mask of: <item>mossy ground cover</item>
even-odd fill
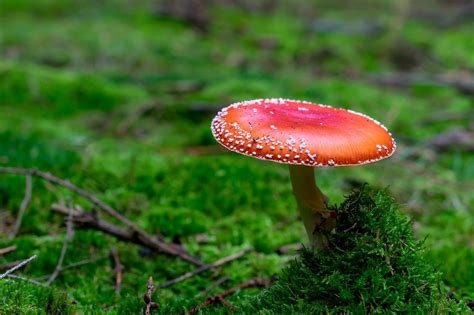
[[[168,240],[179,239],[190,252],[209,262],[252,245],[255,251],[225,267],[157,292],[156,298],[165,310],[182,310],[200,302],[195,295],[225,274],[231,278],[220,289],[225,289],[254,276],[269,277],[278,273],[293,257],[275,253],[280,246],[304,240],[304,230],[297,217],[286,167],[216,151],[209,127],[214,109],[236,100],[266,97],[296,98],[340,106],[364,112],[385,123],[399,143],[399,151],[391,160],[356,168],[318,170],[317,181],[334,204],[343,202],[343,196],[360,183],[368,182],[375,188],[389,187],[391,194],[402,205],[401,209],[411,220],[417,240],[426,239],[424,257],[442,276],[441,290],[447,289],[455,299],[474,300],[474,184],[474,154],[460,149],[439,151],[427,145],[429,139],[453,127],[467,128],[474,104],[472,98],[451,87],[419,84],[405,90],[375,85],[363,77],[368,74],[407,71],[429,74],[473,68],[472,47],[468,39],[473,23],[468,21],[443,27],[412,15],[405,16],[395,0],[362,9],[335,3],[321,3],[318,17],[308,13],[302,1],[290,9],[281,5],[272,9],[251,11],[245,6],[213,6],[206,34],[177,18],[159,16],[151,3],[131,4],[125,1],[106,1],[92,6],[70,1],[4,1],[0,3],[0,166],[35,167],[61,176],[92,192],[151,233],[161,232]],[[0,283],[0,297],[9,297],[0,312],[9,312],[19,306],[23,312],[63,312],[66,306],[70,311],[141,312],[146,281],[151,274],[157,284],[190,270],[192,266],[176,259],[152,254],[135,245],[119,242],[100,232],[77,230],[65,259],[65,265],[85,259],[98,258],[93,263],[62,272],[50,290],[10,280]],[[38,280],[54,271],[65,234],[64,218],[49,211],[50,205],[63,197],[90,210],[91,205],[63,189],[56,189],[34,178],[32,202],[25,215],[20,233],[14,240],[7,240],[24,193],[24,177],[2,175],[0,186],[0,247],[17,244],[18,250],[0,258],[0,264],[38,254],[38,258],[20,272],[25,276]],[[383,27],[376,35],[339,31],[323,31],[312,23],[322,17],[347,23],[372,20]],[[125,269],[121,294],[113,292],[113,267],[107,257],[112,247],[117,248]],[[259,289],[241,291],[228,299],[237,306],[246,305]],[[130,119],[142,107],[150,103],[160,105]],[[457,119],[438,119],[455,113]],[[452,12],[441,6],[437,12]]]
[[[372,192],[366,185],[354,192],[336,209],[339,220],[336,227],[329,237],[329,242],[332,250],[316,253],[306,248],[302,250],[298,259],[290,263],[276,283],[246,306],[245,311],[249,313],[321,314],[325,313],[338,314],[408,313],[469,313],[467,306],[446,299],[441,288],[440,276],[421,255],[423,248],[423,242],[413,237],[410,223],[404,215],[400,213],[392,198],[384,191]]]

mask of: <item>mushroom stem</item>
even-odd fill
[[[297,202],[298,210],[303,221],[311,246],[316,250],[327,249],[329,244],[327,234],[335,225],[335,214],[327,209],[326,203],[328,199],[320,190],[317,186],[315,180],[313,167],[298,165],[289,165],[290,175],[294,195]]]

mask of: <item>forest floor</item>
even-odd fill
[[[280,247],[305,241],[304,228],[297,216],[286,167],[226,152],[216,144],[208,126],[218,109],[235,101],[271,97],[295,98],[360,111],[382,122],[398,141],[398,152],[388,160],[360,167],[320,169],[315,176],[332,203],[339,203],[353,188],[365,182],[377,188],[388,188],[412,223],[416,238],[425,239],[426,257],[443,275],[443,281],[453,297],[474,300],[474,48],[472,39],[473,19],[462,0],[449,5],[426,7],[406,1],[381,1],[369,8],[321,1],[316,10],[301,1],[292,6],[239,4],[183,10],[142,1],[106,1],[86,7],[82,1],[57,1],[3,0],[0,6],[0,167],[36,168],[66,179],[113,207],[149,234],[158,236],[208,263],[252,247],[241,258],[173,286],[158,290],[152,298],[164,308],[188,309],[202,302],[207,296],[199,293],[220,279],[223,283],[206,294],[211,295],[256,277],[270,279],[294,257],[294,250],[281,254]],[[142,312],[148,277],[152,276],[155,286],[194,269],[193,265],[178,258],[159,254],[130,242],[121,241],[99,230],[73,228],[62,266],[86,262],[60,272],[51,284],[56,297],[64,293],[72,311]],[[36,255],[36,259],[14,274],[45,283],[56,268],[67,233],[64,216],[51,210],[52,203],[80,206],[87,212],[94,208],[91,202],[63,187],[33,176],[31,198],[16,236],[11,236],[25,192],[25,176],[0,174],[0,249],[15,245],[17,250],[0,256],[0,266]],[[3,300],[4,311],[18,303],[26,310],[46,311],[41,286],[27,284],[18,288],[17,297]],[[243,289],[226,299],[237,306],[262,288]],[[108,256],[115,251],[123,268],[120,290],[116,290],[116,265]],[[119,221],[96,208],[101,218],[120,226]],[[0,282],[0,294],[18,280]]]

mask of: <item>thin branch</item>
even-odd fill
[[[69,242],[71,242],[73,238],[74,234],[73,215],[72,207],[71,209],[70,207],[66,224],[67,226],[67,233],[65,238],[63,244],[58,262],[56,267],[54,271],[49,278],[47,282],[48,287],[54,281],[61,271],[62,269],[63,263],[68,246]]]
[[[188,272],[177,278],[168,281],[160,285],[159,288],[166,288],[176,284],[190,278],[210,269],[216,268],[226,264],[240,258],[253,249],[251,248],[246,248],[246,249],[223,258],[218,260],[211,264],[202,266],[193,271]]]
[[[220,278],[211,285],[205,289],[200,292],[199,292],[197,296],[204,296],[208,294],[208,293],[216,288],[222,284],[230,279],[228,276],[224,276]]]
[[[124,268],[120,261],[119,254],[118,256],[118,251],[115,247],[111,249],[110,254],[114,267],[115,281],[114,289],[117,294],[119,294],[121,289],[121,285],[123,277],[123,270]]]
[[[99,218],[95,213],[86,212],[77,209],[73,209],[74,214],[73,219],[74,222],[78,228],[86,228],[98,230],[124,241],[132,242],[149,248],[156,251],[161,252],[168,255],[175,256],[199,266],[204,265],[198,259],[190,255],[180,247],[168,244],[161,240],[146,234],[141,234],[129,229],[125,229],[117,226]],[[66,215],[70,209],[60,204],[53,204],[51,209],[54,211]]]
[[[32,176],[28,174],[25,178],[25,192],[24,197],[22,201],[14,227],[11,233],[10,234],[10,239],[12,239],[18,234],[22,222],[23,216],[31,200],[32,192]]]
[[[451,87],[465,94],[472,95],[474,94],[474,79],[471,75],[459,74],[457,77],[450,74],[442,74],[434,76],[424,74],[394,73],[396,74],[384,75],[372,75],[366,78],[371,83],[384,86],[403,88],[411,87],[415,85],[427,85]]]
[[[442,151],[454,150],[461,151],[474,151],[474,130],[470,130],[462,128],[454,128],[439,134],[433,138],[428,142],[429,145],[437,150]]]
[[[203,265],[203,263],[193,257],[189,256],[185,258],[183,255],[179,255],[179,250],[175,247],[165,244],[149,234],[109,205],[102,201],[94,195],[83,189],[71,183],[70,181],[62,179],[51,174],[34,169],[30,169],[9,167],[0,167],[0,173],[26,175],[39,177],[49,182],[56,184],[76,193],[82,197],[88,200],[93,204],[113,217],[131,229],[136,236],[136,237],[144,240],[148,243],[153,244],[155,249],[160,248],[165,253],[171,255],[178,256],[196,265]]]
[[[186,314],[196,314],[203,308],[216,303],[220,303],[228,307],[231,312],[236,308],[229,302],[225,300],[225,298],[243,289],[254,287],[267,287],[271,284],[271,280],[263,278],[256,277],[242,283],[234,287],[219,294],[206,298],[206,300],[200,304],[187,311]]]
[[[128,227],[132,231],[136,238],[147,244],[146,246],[161,251],[166,254],[179,257],[196,265],[200,266],[205,265],[196,258],[182,252],[178,247],[167,244],[150,235],[126,217],[110,206],[102,201],[94,195],[83,189],[78,187],[67,180],[62,179],[51,174],[34,169],[30,169],[10,167],[0,167],[0,173],[9,174],[16,174],[28,176],[33,176],[41,178],[49,182],[63,187],[75,193],[88,200],[93,204],[113,217]]]
[[[74,263],[72,263],[61,268],[61,272],[62,271],[78,267],[93,263],[94,263],[101,260],[106,258],[106,256],[102,256],[102,257],[95,258],[82,260]]]
[[[71,183],[70,181],[62,179],[51,174],[52,173],[43,172],[39,170],[35,169],[30,169],[10,167],[0,167],[0,173],[11,174],[27,175],[32,176],[39,177],[50,182],[61,186],[71,191],[76,193],[82,197],[88,200],[93,204],[104,211],[124,224],[132,228],[137,231],[143,231],[131,221],[109,205],[105,203],[98,198],[94,195],[83,189]]]
[[[152,297],[154,290],[154,286],[152,277],[149,277],[148,281],[147,282],[147,290],[144,296],[144,299],[146,306],[144,310],[144,314],[147,315],[151,315],[153,309],[158,309],[160,305],[152,301]]]
[[[60,272],[62,272],[71,269],[89,264],[94,263],[103,259],[107,258],[107,256],[103,256],[101,257],[95,258],[82,260],[62,267],[60,270]],[[41,280],[46,279],[50,277],[50,275],[43,275],[45,276],[36,277],[35,280]]]
[[[346,233],[354,229],[357,225],[357,223],[354,223],[353,225],[342,231],[345,233]]]
[[[16,245],[11,245],[13,246],[10,246],[3,248],[0,249],[0,255],[3,255],[14,251],[18,248],[17,247]]]
[[[0,265],[0,271],[7,270],[11,268],[16,266],[22,262],[22,260],[19,260],[15,261],[9,262],[3,265]]]
[[[6,277],[10,274],[17,270],[18,269],[26,265],[32,261],[33,260],[37,258],[37,255],[34,255],[29,258],[16,265],[10,269],[5,272],[4,274],[0,275],[0,279],[2,279]]]
[[[430,125],[436,123],[452,122],[465,121],[474,121],[474,111],[470,110],[466,111],[461,111],[457,112],[449,111],[440,111],[424,117],[419,123],[423,126]]]

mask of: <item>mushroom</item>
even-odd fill
[[[300,215],[303,221],[311,246],[316,250],[328,248],[327,234],[336,226],[336,214],[327,209],[327,199],[316,184],[314,176],[314,167],[327,167],[361,165],[374,162],[391,156],[396,148],[396,144],[387,129],[380,123],[366,115],[350,110],[302,101],[274,98],[276,99],[260,99],[235,103],[222,109],[212,121],[211,130],[216,140],[229,150],[256,158],[289,165],[291,182]]]

